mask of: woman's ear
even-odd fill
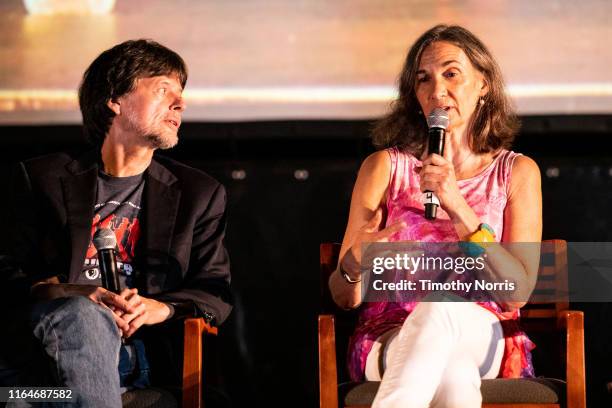
[[[489,91],[489,88],[488,83],[485,77],[483,75],[481,80],[482,82],[482,84],[479,95],[480,97],[484,97]]]
[[[107,102],[107,106],[116,114],[114,115],[118,115],[121,113],[120,106],[120,102],[116,99],[109,99]]]

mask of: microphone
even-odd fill
[[[445,131],[449,124],[448,112],[441,108],[436,108],[427,116],[428,132],[428,153],[442,155],[444,150],[445,135]],[[425,191],[423,198],[423,200],[425,207],[425,219],[432,220],[436,219],[437,209],[441,203],[438,198],[432,191]]]
[[[113,231],[109,228],[100,228],[95,233],[93,239],[93,244],[97,251],[99,262],[99,268],[102,279],[102,286],[109,291],[116,293],[120,293],[120,289],[119,276],[117,270],[117,265],[115,253],[115,249],[117,245],[116,237]]]

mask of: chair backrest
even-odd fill
[[[562,371],[560,355],[553,359],[549,359],[550,352],[557,353],[562,351],[558,346],[556,336],[552,338],[552,347],[540,347],[541,345],[550,343],[552,333],[556,333],[558,312],[569,309],[569,303],[567,299],[568,288],[567,269],[567,243],[563,240],[548,240],[542,242],[541,256],[537,283],[529,303],[521,311],[521,325],[538,346],[534,355],[534,363],[540,373],[548,375]],[[340,249],[340,244],[334,243],[321,243],[320,248],[320,285],[322,313],[336,314],[336,327],[338,364],[341,368],[345,363],[341,360],[346,353],[347,340],[355,326],[357,319],[357,311],[345,312],[338,308],[333,301],[328,285],[329,276],[336,270]],[[340,369],[339,374],[344,371]]]
[[[538,279],[535,287],[528,304],[522,309],[521,313],[523,324],[529,325],[531,321],[536,321],[539,319],[556,319],[558,312],[569,309],[569,301],[568,296],[569,292],[567,266],[567,243],[563,240],[547,240],[542,242]]]
[[[329,278],[337,267],[341,245],[337,243],[320,243],[320,288],[321,310],[322,313],[333,313],[338,309],[333,300],[329,289],[328,282]]]
[[[335,270],[337,266],[341,245],[336,243],[322,243],[320,246],[320,286],[321,314],[331,314],[335,315],[334,329],[335,333],[336,357],[337,377],[338,383],[349,381],[346,361],[348,340],[356,326],[359,311],[357,309],[348,311],[340,309],[333,300],[329,289],[328,282],[330,276]]]
[[[569,303],[567,298],[568,290],[567,265],[567,243],[563,240],[547,240],[542,242],[540,262],[536,286],[529,302],[522,312],[523,319],[535,319],[556,318],[557,312],[568,309]],[[322,303],[322,312],[333,312],[338,309],[333,302],[328,285],[328,279],[337,267],[340,249],[340,243],[321,243],[320,248],[320,287]]]

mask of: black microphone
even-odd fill
[[[99,268],[102,280],[102,286],[109,291],[116,293],[120,293],[120,289],[119,276],[117,270],[117,265],[115,251],[117,244],[116,236],[112,230],[108,228],[100,228],[95,233],[93,239],[93,244],[97,251],[99,263]]]
[[[449,124],[448,112],[441,108],[436,108],[427,116],[428,132],[428,154],[434,154],[443,155],[445,138],[445,131]],[[441,203],[438,198],[432,191],[425,191],[423,198],[423,200],[425,207],[425,219],[432,220],[436,219],[437,209]]]

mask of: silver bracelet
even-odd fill
[[[351,278],[342,267],[341,262],[339,265],[339,271],[343,277],[347,282],[351,284],[355,284],[361,282],[361,277],[358,277],[360,278],[355,280],[351,279]]]

